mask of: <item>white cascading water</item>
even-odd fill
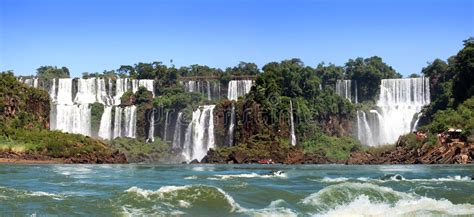
[[[131,138],[136,138],[136,106],[134,105],[130,106],[128,106],[123,109],[124,114],[123,121],[125,127],[124,128],[123,136]]]
[[[91,112],[89,104],[83,104],[79,103],[83,100],[86,101],[86,99],[79,97],[77,103],[72,100],[73,93],[72,90],[73,83],[73,79],[67,78],[58,79],[58,86],[57,91],[55,88],[50,91],[52,101],[51,110],[50,116],[52,117],[50,120],[50,130],[58,130],[63,132],[76,133],[91,136]],[[56,81],[54,79],[51,86],[55,86]]]
[[[155,120],[155,113],[154,109],[152,109],[149,122],[149,126],[148,139],[149,142],[154,142],[155,123],[154,124]],[[166,137],[164,137],[164,140],[166,140]]]
[[[249,92],[250,92],[251,88],[253,84],[253,80],[231,80],[228,85],[228,91],[227,98],[230,100],[234,101],[238,100],[239,97],[243,96]],[[229,131],[228,133],[229,141],[228,145],[232,147],[234,139],[235,123],[235,104],[236,103],[232,102],[231,113],[229,125]]]
[[[184,87],[187,92],[193,92],[200,93],[206,96],[208,100],[211,100],[219,98],[220,94],[220,86],[219,81],[215,80],[216,81],[202,80],[190,80],[188,81],[182,81],[180,82]]]
[[[353,101],[352,90],[352,81],[350,80],[337,80],[336,83],[336,93],[342,97],[346,98],[347,99],[352,102]]]
[[[228,145],[231,146],[234,144],[234,140],[235,122],[235,103],[232,103],[231,108],[231,113],[229,126],[229,130],[228,134],[229,140]]]
[[[103,139],[111,139],[112,137],[112,106],[105,106],[104,109],[104,113],[102,114],[100,124],[98,136]]]
[[[249,92],[250,92],[251,88],[253,84],[253,80],[231,80],[228,85],[228,92],[227,97],[229,100],[233,100],[236,101],[239,97],[243,96]]]
[[[177,149],[181,148],[182,140],[182,112],[179,112],[177,117],[174,131],[172,144],[172,148],[176,150]]]
[[[163,140],[166,141],[167,141],[167,137],[168,125],[169,124],[168,121],[169,112],[167,111],[166,110],[165,117],[165,126],[164,124],[165,128],[164,126]]]
[[[357,112],[358,128],[358,137],[362,143],[371,146],[376,146],[386,144],[392,144],[397,141],[399,136],[408,133],[415,128],[419,118],[419,113],[424,106],[430,103],[429,78],[408,78],[406,79],[384,79],[381,81],[379,98],[377,102],[377,109],[372,110],[368,113],[361,111]]]
[[[118,137],[122,136],[122,124],[123,108],[116,106],[115,108],[114,119],[113,136],[114,139]]]
[[[185,140],[183,149],[182,154],[186,161],[191,161],[195,159],[201,161],[207,153],[207,149],[215,147],[214,135],[214,131],[213,112],[215,105],[203,105],[193,112],[192,116],[192,120],[187,129],[186,128]]]
[[[108,139],[119,137],[136,137],[136,106],[120,107],[122,95],[129,90],[137,91],[139,87],[143,87],[152,92],[154,97],[154,80],[150,79],[139,80],[124,78],[111,79],[97,78],[77,79],[63,78],[49,80],[49,87],[48,91],[50,95],[51,104],[50,125],[50,130],[59,130],[64,132],[75,133],[91,136],[91,113],[90,104],[97,103],[104,105],[104,112],[102,115],[98,134],[99,138]],[[39,83],[37,78],[27,79],[19,78],[20,81],[32,87],[38,87]],[[46,82],[41,82],[42,88],[47,88],[48,86],[43,86]],[[113,89],[113,80],[115,80],[115,92]],[[112,116],[112,111],[115,107],[115,114]],[[75,81],[78,88],[73,88]]]
[[[290,122],[291,130],[290,128],[291,133],[290,131],[291,137],[290,135],[291,143],[294,147],[296,144],[296,140],[295,129],[293,115],[293,107],[291,99],[290,102]]]

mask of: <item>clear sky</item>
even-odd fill
[[[240,61],[256,62],[261,68],[265,63],[296,57],[301,58],[306,64],[314,67],[321,61],[342,65],[350,58],[377,55],[403,75],[420,72],[427,62],[437,58],[446,59],[462,48],[462,40],[474,35],[474,0],[363,0],[359,1],[339,0],[221,0],[156,0],[0,0],[0,71],[12,70],[21,75],[35,74],[35,69],[42,65],[68,66],[74,76],[80,76],[84,72],[93,72],[116,69],[121,65],[143,62],[162,61],[168,65],[171,58],[176,66],[200,64],[223,68],[236,65]]]

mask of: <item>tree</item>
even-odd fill
[[[335,86],[337,80],[341,80],[345,79],[345,72],[343,67],[334,65],[335,64],[330,63],[330,64],[326,66],[324,62],[323,62],[319,64],[318,65],[315,70],[317,75],[321,78],[323,84],[330,86]]]
[[[117,71],[119,76],[122,77],[127,77],[127,75],[132,78],[136,78],[137,76],[137,74],[134,67],[129,65],[121,65],[119,69]]]
[[[464,48],[456,55],[456,59],[454,67],[455,67],[455,75],[453,83],[453,88],[454,102],[456,105],[461,103],[465,100],[469,98],[474,95],[474,43],[471,37],[470,39],[464,41]]]
[[[357,81],[358,91],[358,98],[360,102],[367,101],[375,101],[375,100],[379,93],[379,86],[381,82],[381,79],[399,78],[403,77],[398,73],[390,66],[383,62],[382,57],[374,56],[369,58],[364,59],[360,57],[355,59],[356,60],[351,59],[345,64],[346,78]]]
[[[418,78],[421,76],[419,74],[413,73],[408,76],[410,78]]]
[[[37,77],[45,79],[60,78],[68,78],[70,77],[70,73],[68,68],[66,67],[58,68],[55,66],[42,66],[37,69]]]

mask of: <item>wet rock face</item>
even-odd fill
[[[390,151],[387,151],[375,156],[369,153],[360,151],[351,153],[349,158],[346,162],[346,164],[465,164],[474,163],[474,143],[462,142],[454,142],[439,144],[434,146],[430,146],[426,144],[418,148],[412,148],[403,141],[400,138],[395,149]]]
[[[64,159],[64,163],[70,163],[91,164],[120,164],[127,163],[127,160],[125,155],[117,151],[116,152],[109,154],[104,154],[90,153],[80,154],[77,156]]]

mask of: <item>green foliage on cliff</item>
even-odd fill
[[[108,149],[105,143],[104,143],[99,140],[76,134],[68,134],[57,131],[41,130],[32,130],[20,128],[15,129],[13,128],[3,128],[0,132],[0,141],[4,141],[12,150],[18,150],[42,154],[50,157],[59,158],[75,157],[81,154],[91,153],[104,154],[108,154],[112,153],[112,150]]]
[[[473,129],[472,117],[474,89],[474,57],[474,43],[465,40],[464,48],[456,55],[449,58],[447,62],[439,59],[436,59],[422,70],[423,74],[430,77],[430,82],[431,104],[424,108],[423,112],[423,116],[420,122],[423,129],[435,133],[447,130],[450,127],[464,129],[466,134],[474,134]]]
[[[40,78],[44,79],[61,78],[68,78],[70,77],[70,73],[68,68],[66,67],[58,68],[55,66],[42,66],[37,69],[37,77]]]
[[[440,110],[436,112],[433,116],[432,122],[422,127],[422,129],[435,133],[446,131],[448,128],[463,129],[464,133],[466,136],[470,135],[474,135],[474,97],[470,97],[472,98],[466,100],[460,105],[456,109],[450,108],[444,110]]]
[[[0,75],[0,128],[12,127],[13,128],[20,128],[39,129],[48,127],[50,107],[49,100],[49,96],[46,91],[34,88],[31,88],[24,84],[18,81],[12,72],[2,72]]]
[[[158,162],[167,163],[174,162],[172,159],[174,155],[171,152],[170,145],[163,141],[159,138],[156,138],[154,142],[150,143],[141,141],[142,140],[127,138],[118,138],[109,142],[110,147],[117,149],[121,152],[125,154],[129,162]]]
[[[353,138],[348,136],[340,137],[334,137],[328,136],[324,134],[319,133],[312,138],[302,143],[302,147],[304,148],[305,153],[310,154],[317,154],[328,157],[329,159],[338,160],[346,160],[349,156],[350,152],[360,150],[362,147],[358,141]]]

